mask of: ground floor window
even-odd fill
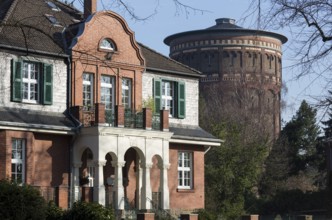
[[[182,151],[184,152],[178,152],[178,188],[181,189],[192,189],[192,165],[192,152]]]
[[[20,183],[24,183],[25,181],[25,140],[23,139],[12,139],[12,147],[11,172],[11,176],[12,180],[17,182]]]

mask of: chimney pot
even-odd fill
[[[97,11],[97,0],[84,0],[84,17],[85,19]]]

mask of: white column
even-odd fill
[[[152,193],[150,181],[150,170],[152,167],[152,163],[148,163],[144,164],[141,164],[141,166],[143,170],[142,186],[141,195],[141,203],[142,207],[140,208],[148,210],[151,209],[152,195]]]
[[[95,161],[94,164],[95,172],[93,190],[93,198],[94,202],[98,202],[100,204],[104,206],[106,205],[105,194],[106,196],[104,182],[103,168],[106,164],[106,161]]]
[[[161,208],[165,210],[166,209],[170,209],[169,202],[169,195],[168,178],[168,169],[170,168],[170,164],[159,164],[160,172],[160,187],[159,191],[161,194]]]
[[[80,195],[80,194],[79,175],[79,168],[81,167],[82,163],[83,162],[75,162],[77,163],[73,163],[73,190],[72,194],[73,200],[73,202],[79,201],[81,196]]]
[[[113,188],[114,192],[115,190],[115,194],[116,200],[115,209],[120,210],[124,210],[124,206],[125,200],[124,195],[123,178],[122,169],[125,165],[125,161],[117,161],[119,162],[114,161],[113,163],[112,161],[112,165],[115,169],[115,184]]]

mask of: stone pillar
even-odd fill
[[[95,106],[95,122],[97,125],[100,124],[104,124],[106,122],[105,117],[105,104],[101,103],[96,103]]]
[[[125,165],[125,161],[120,161],[116,162],[112,162],[112,165],[115,169],[115,184],[113,188],[114,192],[115,190],[115,194],[116,200],[115,209],[120,210],[124,210],[124,205],[125,201],[124,194],[123,180],[122,169]]]
[[[161,208],[165,210],[166,209],[170,209],[169,204],[169,196],[168,179],[168,169],[170,168],[170,164],[161,164],[160,166],[159,164],[160,172],[160,188],[159,190],[161,194]]]
[[[76,162],[78,163],[73,163],[73,192],[72,194],[73,202],[79,201],[80,199],[80,193],[79,176],[80,176],[79,173],[79,168],[80,168],[82,164],[81,162]]]
[[[94,183],[93,188],[93,198],[94,202],[96,202],[104,206],[106,205],[105,195],[106,197],[104,182],[103,168],[106,164],[106,161],[95,161],[94,165],[95,169]]]
[[[141,195],[141,205],[142,205],[141,209],[148,210],[152,209],[151,208],[152,197],[152,193],[150,181],[150,170],[152,167],[152,163],[148,163],[144,164],[141,164],[141,166],[143,170],[142,186]]]
[[[124,106],[122,105],[118,105],[116,106],[115,107],[115,123],[116,127],[124,127]]]
[[[243,215],[241,219],[242,220],[259,220],[259,215]]]
[[[167,110],[160,110],[160,130],[163,131],[169,131],[169,111]]]
[[[183,220],[198,220],[198,214],[181,214],[180,219]]]
[[[137,220],[154,220],[155,214],[153,213],[138,213],[137,216]]]
[[[152,110],[149,108],[143,108],[143,128],[147,130],[151,130],[152,128]]]

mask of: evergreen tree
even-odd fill
[[[290,163],[291,173],[295,175],[301,171],[305,171],[312,167],[314,158],[317,152],[316,147],[318,143],[319,129],[316,123],[316,110],[309,105],[306,101],[302,101],[301,105],[295,116],[293,116],[292,120],[287,123],[281,133],[281,135],[286,137],[289,144],[290,159]]]

